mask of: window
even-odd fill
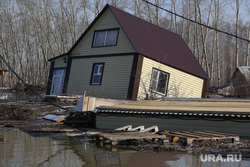
[[[95,31],[94,34],[93,47],[110,46],[116,45],[117,44],[118,30],[119,29],[111,29],[113,30],[109,30]]]
[[[55,71],[54,69],[53,75],[51,88],[50,93],[52,95],[57,95],[62,94],[63,90],[63,87],[65,75],[66,69],[56,69]]]
[[[151,79],[151,83],[150,90],[153,92],[165,95],[166,93],[168,83],[169,75],[169,74],[156,69],[153,69]]]
[[[94,64],[93,65],[92,76],[91,81],[91,85],[101,85],[101,82],[103,73],[104,63],[96,63]]]

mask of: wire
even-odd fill
[[[150,2],[146,0],[141,0],[147,3],[160,9],[172,14],[184,19],[196,24],[200,25],[213,30],[216,31],[217,31],[224,34],[235,37],[236,38],[243,40],[249,43],[250,43],[250,40],[246,39],[230,33],[220,30],[210,26],[208,26],[199,22],[193,21],[195,20],[190,19],[178,14],[168,10],[164,8]]]

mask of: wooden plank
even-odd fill
[[[218,132],[210,131],[204,130],[203,132],[213,133],[213,134],[227,136],[237,136],[239,135],[226,133]]]
[[[173,133],[178,133],[182,135],[187,135],[188,137],[199,138],[203,137],[205,136],[201,136],[193,133],[187,132],[175,132]]]
[[[166,134],[174,136],[176,135],[180,135],[176,137],[185,137],[185,138],[189,137],[198,138],[196,135],[184,134],[186,133],[178,132],[169,132]]]
[[[205,137],[211,133],[200,133],[200,131],[183,131],[188,134],[188,133],[200,136],[201,137]]]
[[[237,135],[222,133],[210,131],[209,132],[197,131],[183,131],[185,132],[181,132],[184,133],[194,135],[196,135],[202,138],[203,137],[220,137],[231,136],[235,136]]]
[[[209,131],[208,132],[196,131],[186,131],[182,132],[171,132],[163,133],[172,137],[179,137],[186,138],[187,142],[187,144],[191,144],[193,141],[194,140],[210,140],[227,139],[234,139],[234,141],[239,141],[239,136],[231,134],[222,133]],[[220,135],[215,135],[212,133],[217,133]],[[199,135],[200,133],[201,135],[201,136]]]
[[[75,129],[65,128],[58,128],[52,127],[54,128],[45,127],[47,128],[43,128],[35,129],[31,130],[31,132],[72,132],[77,131]]]
[[[89,99],[88,104],[87,111],[93,111],[95,108],[96,102],[96,98],[94,97],[88,97],[88,101]]]
[[[213,132],[197,131],[194,131],[195,133],[206,136],[217,137],[221,137],[226,135],[218,134],[217,134]],[[231,136],[232,136],[232,135],[231,134]]]
[[[151,133],[147,133],[137,132],[139,133],[133,132],[129,132],[131,133],[102,133],[97,136],[104,138],[102,139],[110,140],[115,142],[124,140],[141,139],[166,139],[166,136],[153,134]]]

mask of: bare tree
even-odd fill
[[[236,1],[236,35],[238,38],[239,34],[239,18],[240,6],[242,1],[238,0],[234,0]],[[239,41],[237,37],[236,40],[236,56],[235,67],[237,68],[239,65]]]

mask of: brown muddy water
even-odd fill
[[[234,166],[245,167],[250,166],[250,161],[245,159],[239,162],[202,162],[200,156],[200,155],[189,154],[185,153],[163,152],[158,153],[154,152],[140,152],[128,150],[117,150],[111,151],[107,149],[98,147],[88,139],[81,137],[33,137],[19,130],[14,130],[0,129],[0,138],[4,137],[7,142],[0,142],[0,166],[3,167],[82,167],[104,167],[108,166],[113,167],[159,167],[163,166],[176,167],[206,167],[215,166],[236,167]]]

